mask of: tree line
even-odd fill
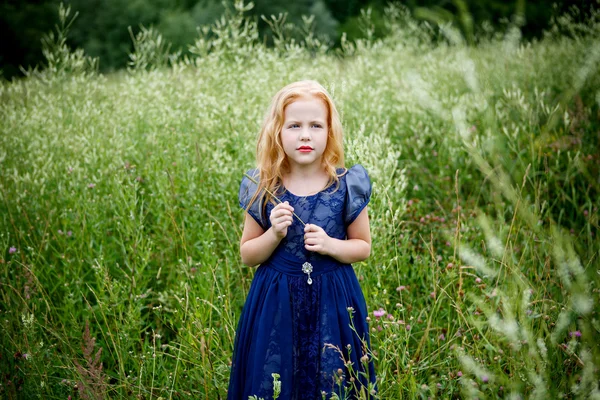
[[[125,67],[132,48],[132,35],[142,26],[155,28],[171,46],[171,51],[185,53],[198,35],[197,28],[212,24],[220,18],[234,0],[132,0],[125,2],[118,0],[64,0],[65,4],[78,14],[70,28],[68,42],[72,48],[82,48],[88,55],[98,58],[101,71],[106,72]],[[518,15],[522,17],[520,24],[524,38],[540,37],[552,18],[577,6],[579,13],[573,14],[583,19],[594,6],[599,7],[599,1],[565,0],[546,1],[542,0],[405,0],[400,3],[405,5],[415,17],[437,23],[452,22],[467,36],[474,36],[483,25],[499,30]],[[343,31],[350,40],[363,36],[364,15],[361,10],[372,10],[368,15],[375,36],[385,35],[385,28],[381,21],[388,0],[254,0],[252,9],[247,12],[250,16],[258,19],[260,28],[265,40],[269,41],[270,26],[260,16],[286,14],[285,22],[291,26],[303,24],[302,16],[315,15],[312,25],[315,35],[333,44],[338,45]],[[62,0],[5,0],[0,6],[0,68],[1,76],[7,79],[22,75],[22,71],[43,63],[42,38],[53,30],[58,20],[58,7]]]

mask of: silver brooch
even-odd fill
[[[310,276],[310,274],[313,270],[313,266],[309,262],[305,262],[302,266],[302,272],[308,275],[308,279],[307,282],[310,286],[312,283],[312,279]]]

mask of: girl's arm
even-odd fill
[[[343,263],[349,264],[365,260],[369,257],[371,248],[370,226],[367,208],[366,206],[352,223],[347,227],[347,240],[341,240],[329,237],[322,228],[309,223],[305,229],[305,246],[308,251],[315,251],[324,255],[328,255]]]
[[[286,202],[281,203],[274,207],[270,215],[271,227],[266,231],[246,212],[244,227],[240,243],[240,252],[243,263],[248,266],[253,267],[266,261],[277,247],[281,241],[287,234],[287,229],[292,223],[293,208]]]

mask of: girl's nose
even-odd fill
[[[308,128],[302,128],[300,134],[300,139],[303,140],[309,140],[310,138],[310,133]]]

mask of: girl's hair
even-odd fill
[[[344,166],[343,135],[341,122],[336,108],[329,94],[324,87],[314,80],[304,80],[289,84],[280,90],[273,98],[269,109],[263,122],[258,139],[257,148],[257,164],[260,175],[260,179],[257,190],[249,204],[253,203],[257,198],[262,199],[263,208],[268,201],[273,201],[272,196],[282,189],[282,178],[284,173],[289,171],[290,165],[282,145],[280,134],[283,127],[286,107],[299,99],[313,98],[322,101],[326,107],[328,114],[327,120],[328,132],[327,144],[322,157],[322,167],[329,176],[328,187],[335,183],[339,185],[339,176],[336,169]]]

